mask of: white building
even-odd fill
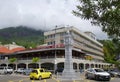
[[[45,40],[45,45],[41,45],[34,49],[26,50],[14,53],[9,55],[9,58],[16,57],[17,59],[17,61],[13,64],[12,62],[12,64],[7,61],[4,61],[0,62],[1,65],[8,65],[14,67],[14,69],[21,68],[35,68],[36,66],[39,67],[45,68],[52,71],[58,68],[62,68],[64,67],[65,55],[64,36],[66,35],[66,31],[69,30],[74,42],[73,43],[72,55],[73,61],[73,67],[74,69],[79,71],[80,69],[84,69],[84,70],[90,67],[94,67],[105,68],[110,66],[110,64],[104,62],[104,60],[103,55],[104,57],[103,50],[103,45],[97,41],[95,35],[93,33],[89,32],[84,33],[82,32],[78,29],[74,27],[63,27],[59,28],[56,28],[50,31],[44,32]],[[39,57],[40,59],[41,60],[33,64],[32,59],[33,57]],[[8,56],[7,54],[6,56]]]

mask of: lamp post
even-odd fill
[[[26,68],[28,69],[28,54],[26,54],[27,56],[27,64]]]
[[[54,74],[56,69],[57,69],[57,67],[56,63],[57,65],[56,60],[56,32],[57,26],[55,26],[55,30],[54,39],[55,50],[55,54],[54,65]]]

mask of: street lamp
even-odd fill
[[[57,69],[57,67],[56,63],[57,65],[56,60],[56,32],[57,26],[55,26],[55,30],[54,39],[55,50],[55,54],[54,65],[54,74],[56,69]]]

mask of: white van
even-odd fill
[[[0,66],[0,74],[12,74],[13,73],[13,69],[10,67],[8,67]]]

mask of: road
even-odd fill
[[[22,75],[16,74],[18,75],[14,74],[11,74],[13,75],[0,75],[0,82],[102,82],[100,81],[98,81],[86,79],[83,78],[82,80],[68,81],[62,81],[55,78],[57,77],[54,76],[50,79],[36,80],[31,80],[30,81],[29,76]],[[108,82],[120,82],[120,78],[111,78],[111,81]],[[103,82],[105,82],[105,81],[101,81]]]

